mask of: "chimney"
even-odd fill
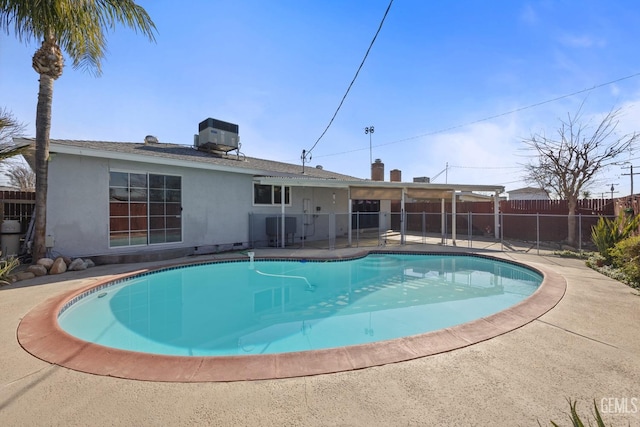
[[[393,182],[400,182],[402,181],[401,174],[401,170],[397,169],[394,169],[390,171],[390,181]]]
[[[375,161],[371,166],[371,180],[374,181],[384,181],[384,163],[382,163],[380,159],[375,159]]]

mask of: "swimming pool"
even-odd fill
[[[81,299],[94,294],[98,295],[123,281],[172,267],[181,268],[182,264],[171,264],[164,261],[149,265],[107,266],[94,268],[86,278],[79,277],[63,280],[56,284],[57,294],[38,304],[21,318],[17,331],[17,339],[23,349],[32,355],[48,363],[85,373],[136,380],[170,382],[205,382],[258,380],[295,377],[348,371],[406,361],[461,349],[513,331],[530,323],[552,309],[564,296],[567,284],[565,279],[546,263],[519,263],[543,275],[543,282],[531,296],[503,311],[459,325],[421,334],[395,339],[327,349],[271,354],[252,354],[233,356],[178,356],[143,353],[102,346],[74,337],[61,328],[58,321],[59,315]],[[318,258],[330,257],[329,261],[360,258],[368,253],[379,255],[378,251],[336,250],[309,254]],[[188,264],[205,263],[229,260],[229,255],[197,257]],[[259,255],[282,257],[281,251],[261,250]],[[239,261],[246,261],[246,255],[230,255]],[[406,253],[441,254],[437,252],[422,252],[413,250]],[[511,260],[510,254],[497,254],[499,258]]]
[[[89,290],[69,301],[60,310],[58,321],[64,331],[82,340],[117,349],[163,355],[188,356],[230,356],[300,352],[365,344],[421,334],[462,324],[497,313],[520,302],[535,292],[542,281],[542,275],[528,267],[478,256],[377,253],[360,258],[341,261],[279,260],[239,261],[186,266],[144,274]]]

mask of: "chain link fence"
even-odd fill
[[[477,249],[533,251],[538,252],[568,248],[568,215],[498,213],[498,229],[494,230],[495,216],[491,213],[461,213],[453,217],[451,213],[437,213],[359,212],[351,213],[279,214],[249,214],[250,230],[249,245],[254,248],[278,247],[332,249],[350,247],[388,247],[410,245],[434,245],[465,247]],[[591,229],[603,215],[589,215],[577,214],[576,219],[576,244],[570,248],[581,251],[594,249],[591,239]]]

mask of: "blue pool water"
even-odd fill
[[[67,307],[58,317],[59,324],[68,333],[84,340],[115,348],[149,353],[190,356],[214,356],[280,353],[346,346],[385,340],[423,333],[463,323],[499,312],[531,295],[543,280],[540,274],[522,266],[474,256],[395,254],[373,254],[362,258],[345,261],[250,261],[215,263],[176,268],[132,278],[86,295]]]

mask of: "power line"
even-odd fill
[[[470,125],[487,121],[506,116],[514,113],[533,108],[584,93],[610,85],[625,80],[640,76],[640,72],[607,82],[595,85],[590,88],[587,88],[567,94],[556,97],[501,113],[490,116],[469,122],[452,126],[438,130],[410,137],[386,143],[374,145],[373,147],[379,147],[386,146],[434,135],[465,127]],[[346,154],[359,151],[362,151],[368,148],[360,148],[336,153],[321,155],[317,157],[326,157]]]
[[[640,173],[636,172],[634,174],[633,167],[634,167],[632,163],[631,163],[629,167],[623,167],[623,169],[630,169],[630,173],[624,173],[621,175],[626,176],[630,176],[630,195],[633,196],[634,192],[634,175],[636,175],[640,174]]]
[[[393,2],[393,0],[390,0],[389,4],[385,12],[377,30],[365,54],[363,59],[346,91],[339,104],[336,110],[325,129],[310,149],[306,151],[306,155],[310,155],[313,150],[326,133],[332,124],[352,87],[359,74],[378,35],[381,29]]]
[[[496,167],[475,166],[462,166],[450,165],[449,168],[468,169],[480,169],[484,170],[491,169],[521,169],[521,166],[518,166],[508,167],[507,166],[503,167],[496,166]]]
[[[560,100],[584,93],[634,77],[640,76],[640,73],[636,73],[631,75],[616,79],[615,80],[593,86],[593,87],[584,89],[532,104],[512,110],[469,122],[453,126],[436,131],[397,141],[379,145],[379,146],[390,145],[408,140],[441,133],[468,126],[470,125],[487,121],[502,117],[525,110],[533,108]]]

